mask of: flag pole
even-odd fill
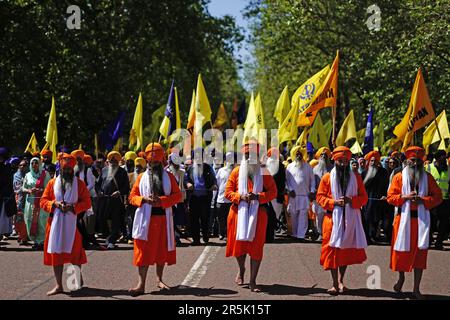
[[[336,146],[335,138],[336,140],[335,133],[336,117],[336,107],[332,107],[332,142],[334,149]]]

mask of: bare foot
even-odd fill
[[[251,292],[255,292],[259,293],[257,292],[262,292],[261,288],[257,286],[257,285],[253,283],[254,284],[250,284],[250,285]]]
[[[340,284],[339,285],[339,293],[346,293],[348,290],[348,288],[344,286],[344,284],[342,283]]]
[[[171,288],[164,283],[165,282],[160,281],[157,283],[157,287],[163,290],[170,290]]]
[[[327,293],[333,296],[337,296],[339,294],[339,290],[337,289],[333,286],[333,287],[327,290]]]
[[[142,295],[146,292],[145,291],[144,287],[142,287],[138,285],[137,287],[129,289],[128,291],[132,297],[136,297],[140,295]]]
[[[50,291],[47,292],[47,296],[51,296],[63,293],[64,292],[62,287],[56,286],[55,288]]]
[[[402,292],[402,288],[404,283],[404,280],[400,280],[400,278],[396,284],[395,284],[393,288],[396,293],[400,293]]]
[[[426,298],[425,296],[420,293],[420,291],[414,291],[413,294],[414,298],[418,300],[425,300]]]
[[[244,278],[245,268],[244,271],[242,273],[239,271],[236,277],[235,282],[236,284],[240,286],[244,284]]]

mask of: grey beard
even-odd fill
[[[314,168],[313,169],[313,173],[319,177],[323,177],[324,174],[328,172],[327,165],[327,163],[325,159],[321,158],[318,163],[316,167]]]
[[[198,177],[197,178],[202,176],[203,174],[203,164],[194,164],[193,167],[193,173],[194,177]]]
[[[260,168],[261,167],[257,164],[248,164],[248,174],[249,178],[253,181],[253,178],[257,172]]]
[[[301,169],[303,166],[304,161],[303,160],[295,159],[295,166]]]
[[[416,186],[419,182],[423,174],[423,167],[414,167],[408,166],[408,172],[412,186]]]
[[[369,166],[368,170],[367,171],[366,175],[363,182],[365,184],[375,176],[378,170],[378,167],[376,166]]]
[[[74,176],[73,174],[69,174],[69,173],[67,174],[61,173],[62,184],[65,186],[66,186],[66,184],[72,185]]]
[[[272,176],[278,173],[279,167],[279,161],[278,159],[274,159],[270,157],[267,160],[267,165],[266,163],[267,168]]]
[[[114,167],[110,166],[108,168],[108,172],[107,179],[113,179],[113,178],[115,175],[118,169],[118,167],[112,168]]]
[[[80,165],[76,164],[74,168],[74,172],[76,173],[81,172],[84,170],[84,164]]]

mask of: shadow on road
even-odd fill
[[[77,291],[72,292],[68,292],[67,295],[74,298],[84,298],[95,297],[112,298],[118,296],[127,296],[131,298],[130,294],[127,290],[123,289],[119,290],[109,289],[93,288],[87,287],[83,287],[83,288]]]
[[[379,289],[373,289],[361,288],[357,289],[350,290],[344,295],[353,296],[358,296],[364,298],[381,298],[402,299],[414,299],[413,294],[410,292],[394,293],[396,292]],[[421,293],[425,296],[426,300],[450,300],[450,296],[439,295],[433,294],[427,294]]]
[[[236,295],[239,293],[236,291],[227,289],[210,287],[212,288],[202,288],[182,286],[180,285],[171,288],[170,290],[158,290],[150,292],[150,294],[155,295],[163,295],[172,296],[181,295],[185,296],[186,295],[190,295],[200,297],[206,297],[204,296],[223,298],[224,295]]]

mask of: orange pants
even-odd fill
[[[417,218],[411,218],[410,224],[411,230],[410,251],[406,252],[401,252],[393,250],[393,249],[398,232],[400,223],[401,215],[396,215],[394,221],[392,238],[391,247],[391,253],[390,268],[394,271],[411,272],[413,268],[422,269],[426,269],[427,255],[428,250],[422,250],[418,249],[418,222]]]
[[[367,258],[364,249],[360,249],[352,248],[346,249],[334,248],[329,246],[329,242],[331,237],[332,229],[333,224],[331,215],[326,214],[323,219],[323,227],[322,234],[323,238],[321,252],[320,263],[325,270],[334,269],[339,267],[344,266],[355,264],[360,264],[364,262]]]

